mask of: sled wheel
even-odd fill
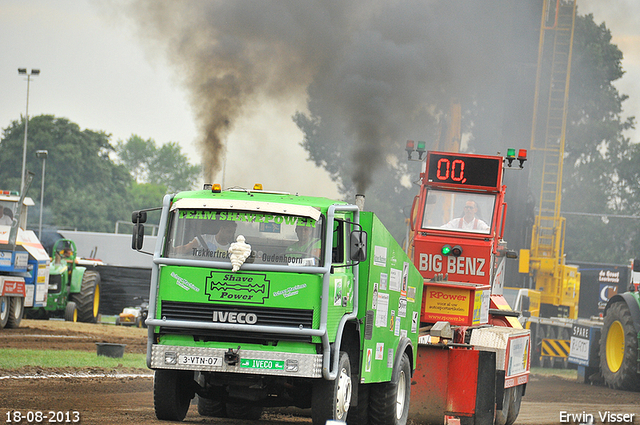
[[[18,328],[22,319],[24,311],[24,298],[20,297],[10,297],[9,300],[10,301],[9,312],[7,319],[6,328]]]
[[[156,370],[154,377],[154,407],[157,418],[161,420],[182,421],[186,415],[190,405],[190,400],[194,397],[193,372],[188,371],[168,370]]]
[[[85,271],[82,278],[80,293],[72,294],[71,299],[77,304],[78,310],[78,318],[80,322],[96,323],[97,321],[100,301],[100,274],[94,271]]]
[[[10,305],[11,303],[10,297],[4,296],[0,298],[0,329],[3,329],[7,324],[9,316]]]
[[[521,405],[522,398],[524,390],[524,385],[520,385],[513,388],[513,394],[509,406],[507,418],[506,425],[513,425],[518,417]]]
[[[513,387],[509,388],[505,388],[503,392],[503,396],[502,409],[500,410],[496,410],[494,424],[497,425],[506,425],[508,417],[509,409],[510,404],[513,397]]]
[[[69,301],[66,306],[64,315],[64,319],[65,321],[76,322],[78,321],[78,310],[75,302],[71,301]]]
[[[638,345],[632,317],[628,307],[625,302],[616,302],[607,309],[600,341],[600,368],[606,384],[611,388],[615,389],[635,391],[640,390],[640,377],[637,373]]]
[[[262,406],[251,405],[244,402],[241,403],[237,402],[227,402],[226,407],[227,417],[235,419],[252,420],[259,420],[262,413]]]
[[[409,359],[406,353],[402,353],[399,369],[392,374],[392,380],[389,382],[372,385],[369,402],[369,416],[371,425],[381,425],[385,424],[400,425],[406,424],[408,416],[410,397],[410,390],[411,372]]]
[[[217,417],[222,418],[227,417],[225,407],[225,403],[218,399],[209,399],[198,396],[197,399],[197,406],[198,412],[201,416],[210,417]]]
[[[319,379],[313,384],[311,409],[313,425],[323,425],[329,420],[333,420],[345,423],[351,401],[352,387],[351,368],[348,354],[345,352],[340,352],[337,377],[332,382],[324,379]]]

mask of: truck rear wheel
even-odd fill
[[[323,379],[316,380],[313,386],[311,407],[312,409],[312,421],[314,425],[323,425],[329,420],[333,420],[345,423],[351,401],[352,387],[351,369],[349,357],[346,352],[340,352],[337,376],[335,380],[331,381]]]
[[[638,350],[637,335],[629,309],[625,302],[616,302],[607,309],[600,341],[600,368],[605,382],[609,388],[635,391],[640,390],[640,375],[637,374]]]
[[[350,407],[348,419],[349,425],[367,425],[369,422],[369,403],[370,389],[372,384],[362,384],[354,383],[354,385],[358,385],[358,405],[356,406],[351,405]]]
[[[194,389],[193,372],[188,371],[170,370],[156,370],[154,376],[154,407],[156,416],[159,420],[182,421],[186,415],[190,405],[190,401],[195,395]]]
[[[370,394],[369,405],[369,417],[371,425],[382,425],[386,424],[399,425],[403,425],[407,423],[410,399],[411,371],[409,357],[403,352],[398,370],[389,382],[372,385]]]
[[[9,312],[6,325],[7,328],[18,328],[22,319],[24,311],[24,298],[20,297],[10,297],[9,300],[10,301]]]
[[[209,399],[198,396],[197,401],[197,408],[198,412],[201,416],[225,418],[227,416],[225,408],[225,403],[220,400],[216,399]]]
[[[5,296],[1,297],[0,298],[0,329],[3,329],[6,325],[8,321],[9,315],[10,306],[11,302],[9,297]]]
[[[253,405],[248,402],[227,402],[226,407],[227,416],[232,419],[255,420],[259,420],[262,413],[262,407],[260,406]]]
[[[83,274],[80,293],[72,294],[70,299],[76,303],[78,308],[78,318],[80,322],[97,323],[100,301],[100,276],[98,272],[86,270]]]

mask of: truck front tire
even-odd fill
[[[9,312],[6,325],[6,328],[18,328],[22,319],[24,311],[24,298],[20,297],[9,297],[8,299],[10,303],[9,308]]]
[[[188,371],[170,370],[156,370],[154,376],[154,406],[156,417],[160,420],[181,421],[185,418],[190,405],[190,401],[195,395],[194,390],[195,384],[193,380],[193,372]]]
[[[4,296],[0,298],[0,329],[3,329],[6,325],[8,321],[9,315],[10,306],[11,302],[10,297]]]
[[[387,424],[398,425],[402,425],[406,424],[408,417],[410,398],[411,372],[411,368],[409,359],[406,353],[403,353],[397,372],[390,382],[376,384],[372,385],[370,394],[369,405],[369,417],[371,425],[383,425]]]
[[[349,357],[347,353],[341,351],[338,366],[338,373],[336,379],[332,381],[322,379],[316,380],[313,386],[312,399],[312,421],[314,425],[324,425],[327,420],[333,420],[341,422],[346,422],[348,412],[351,400],[352,388],[351,367]]]
[[[609,388],[634,391],[640,390],[640,377],[637,373],[638,349],[637,335],[629,308],[625,302],[617,302],[608,307],[604,320],[600,344],[600,369],[605,382]]]

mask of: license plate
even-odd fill
[[[242,359],[240,365],[241,368],[266,369],[271,370],[284,370],[284,361],[274,360],[250,359]]]
[[[200,365],[218,367],[222,367],[222,357],[203,356],[187,355],[179,355],[178,363],[182,365]]]

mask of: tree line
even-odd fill
[[[154,140],[132,135],[129,139],[112,144],[107,132],[84,129],[67,119],[47,114],[29,118],[26,169],[36,174],[27,196],[35,200],[36,206],[30,210],[29,228],[37,229],[40,204],[40,190],[42,182],[42,160],[36,157],[36,150],[47,150],[44,189],[43,228],[66,229],[76,229],[81,231],[114,232],[116,221],[130,221],[132,210],[160,206],[164,194],[176,191],[194,189],[201,173],[200,166],[191,164],[177,142],[169,142],[159,147]],[[25,122],[23,117],[4,128],[0,146],[0,190],[20,190]]]

